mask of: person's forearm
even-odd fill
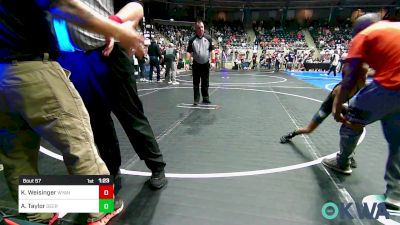
[[[117,12],[116,16],[118,16],[123,22],[128,21],[133,21],[138,22],[142,19],[144,15],[143,8],[141,4],[136,2],[131,2],[127,4],[122,8],[122,9]]]
[[[353,90],[355,86],[356,82],[356,81],[355,77],[349,76],[345,76],[342,81],[342,84],[340,90],[338,94],[338,100],[342,103],[347,102],[345,101],[349,98],[351,90]]]
[[[334,98],[332,107],[334,112],[339,111],[341,111],[342,105],[345,101],[346,97],[345,96],[349,94],[345,92],[347,91],[344,91],[341,84],[333,90],[333,94]]]
[[[359,80],[360,76],[365,76],[365,74],[363,71],[363,67],[362,69],[363,64],[358,61],[354,62],[354,60],[351,64],[347,62],[344,66],[343,71],[344,74],[340,90],[340,94],[338,100],[340,100],[342,104],[343,103],[350,97],[350,93],[356,88],[357,80]]]
[[[78,25],[84,28],[93,32],[103,34],[104,36],[108,36],[118,38],[121,30],[117,23],[109,19],[98,14],[83,3],[78,0],[58,0],[52,6],[50,11],[54,16],[59,17],[67,21]]]

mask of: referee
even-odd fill
[[[194,97],[194,101],[193,105],[198,105],[200,100],[200,96],[199,85],[201,80],[201,92],[203,100],[202,104],[210,104],[209,93],[208,94],[209,80],[210,56],[214,59],[212,40],[210,36],[204,34],[204,25],[202,21],[198,20],[195,24],[195,31],[196,35],[190,39],[188,44],[186,56],[187,59],[191,59],[191,53],[193,58],[192,64],[193,84]]]

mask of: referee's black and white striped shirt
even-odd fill
[[[189,41],[187,49],[187,52],[192,53],[192,56],[195,62],[199,64],[204,64],[209,62],[210,54],[214,49],[213,45],[212,44],[212,38],[208,35],[204,35],[200,38],[196,36],[192,37]]]
[[[100,47],[105,45],[105,39],[103,35],[96,34],[70,23],[68,23],[68,30],[71,40],[75,46],[84,51],[92,50]],[[113,0],[82,0],[86,5],[101,15],[107,17],[114,14],[114,7]]]

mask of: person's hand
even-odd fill
[[[335,105],[332,106],[332,113],[335,120],[336,121],[341,123],[345,123],[346,121],[345,117],[344,116],[342,113],[342,108],[343,106],[341,104],[337,106]]]
[[[128,54],[128,55],[132,56],[134,54],[139,57],[143,57],[144,53],[144,37],[135,30],[132,28],[135,26],[136,22],[131,21],[127,21],[120,25],[122,29],[121,30],[120,34],[118,36],[118,40],[119,40],[122,47],[124,47]]]
[[[143,41],[142,41],[138,44],[137,48],[135,48],[133,53],[134,53],[137,58],[143,58],[145,54],[145,46]],[[143,39],[144,41],[144,36]]]
[[[106,37],[106,40],[105,47],[102,52],[103,55],[105,56],[109,56],[113,49],[115,40],[114,39],[113,37]]]
[[[335,120],[343,124],[347,127],[351,128],[353,130],[357,131],[361,131],[364,127],[364,125],[363,124],[355,123],[351,122],[345,118],[345,116],[348,110],[347,107],[344,106],[340,107],[335,107],[333,104],[332,113],[333,115]]]
[[[355,123],[349,122],[351,121],[346,120],[344,124],[347,127],[351,128],[352,130],[359,131],[363,130],[364,126],[363,124]]]
[[[132,56],[133,54],[137,57],[136,58],[140,59],[144,58],[145,52],[145,47],[144,45],[140,45],[139,47],[132,52]]]

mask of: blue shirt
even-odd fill
[[[51,6],[52,0],[2,0],[0,3],[0,61],[4,61],[9,60],[23,58],[23,59],[36,56],[42,56],[45,52],[50,54],[50,56],[54,58],[58,52],[58,46],[49,21],[49,11]]]

